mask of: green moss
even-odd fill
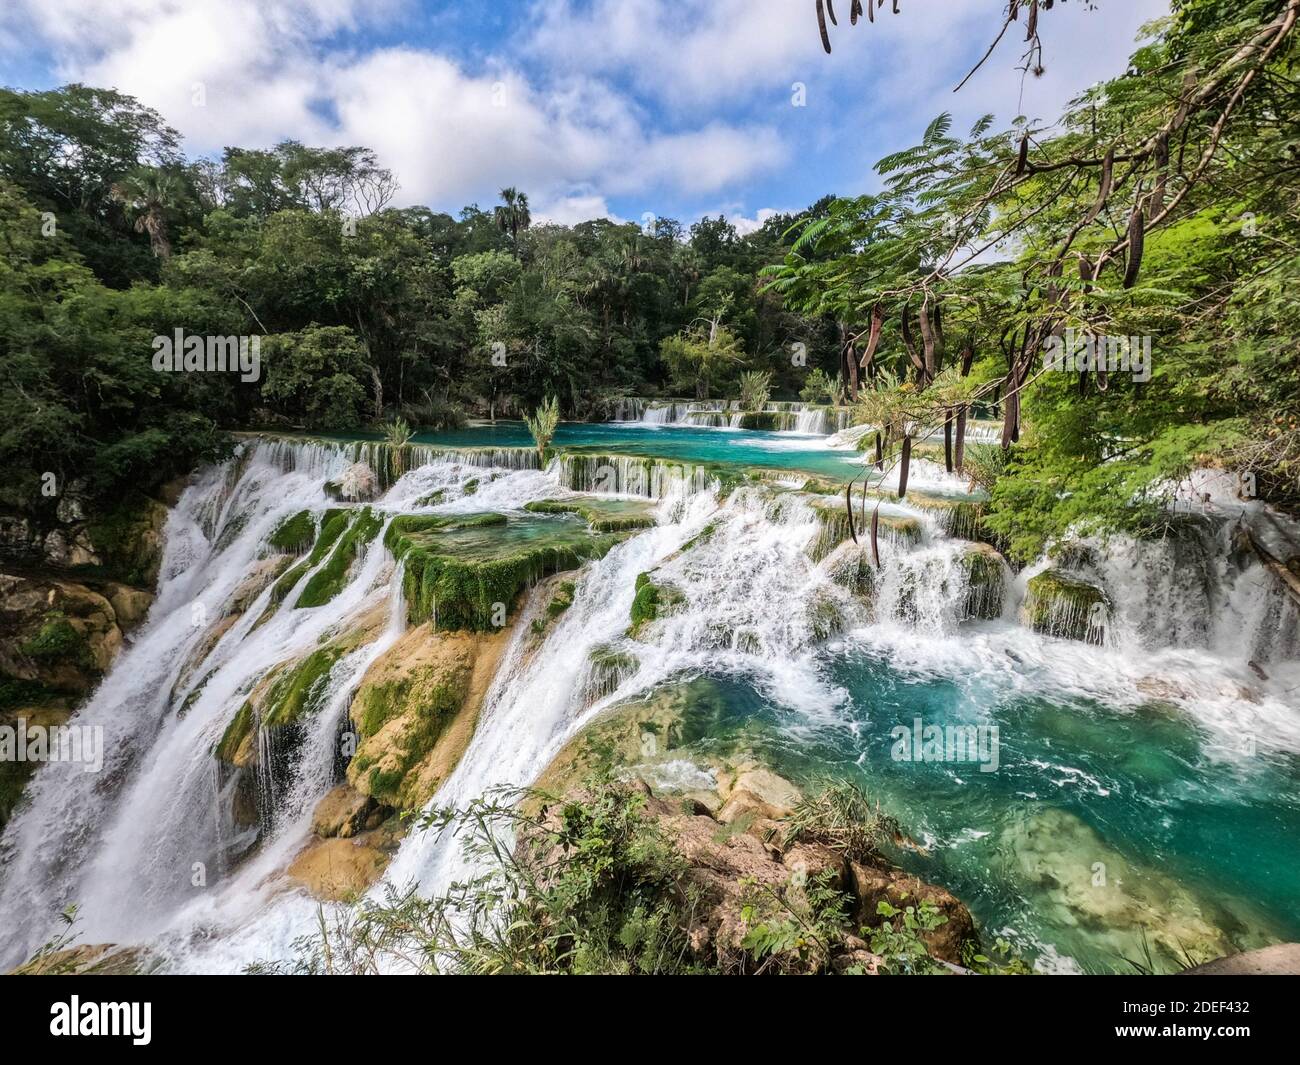
[[[158,502],[139,492],[128,492],[115,506],[94,517],[88,527],[91,540],[103,562],[102,573],[137,587],[153,587],[160,557],[159,544],[155,535],[165,516],[165,508]]]
[[[562,583],[552,598],[546,609],[547,616],[552,619],[556,618],[568,610],[572,605],[576,589],[576,584],[570,580]]]
[[[469,691],[472,670],[467,663],[460,663],[449,669],[423,668],[397,680],[365,686],[359,693],[352,709],[352,715],[362,737],[374,736],[389,720],[413,713],[421,720],[435,719],[439,722],[436,732],[430,739],[430,746],[440,733],[447,719],[461,708]]]
[[[316,651],[275,681],[268,692],[262,711],[260,724],[262,728],[278,728],[296,721],[305,715],[317,712],[321,707],[329,673],[344,652],[340,647],[326,647]]]
[[[89,645],[82,634],[75,628],[62,612],[50,611],[45,614],[41,628],[34,637],[21,645],[21,652],[36,661],[70,663],[85,668],[92,666],[94,661]]]
[[[849,517],[842,495],[838,499],[817,500],[814,507],[822,528],[808,551],[814,561],[821,561],[843,542],[851,538]],[[922,541],[922,528],[919,519],[881,512],[879,519],[879,536],[883,542],[914,547]],[[868,541],[872,505],[868,505],[865,521],[861,516],[861,500],[855,494],[853,504],[854,520],[859,527],[858,536],[864,544]],[[863,526],[868,530],[864,535]]]
[[[337,543],[327,561],[311,576],[295,604],[299,608],[312,608],[326,604],[338,595],[346,584],[350,567],[360,557],[363,548],[373,540],[383,526],[383,519],[367,507],[360,510],[341,534],[335,533]]]
[[[59,699],[59,693],[39,682],[4,675],[0,675],[0,711],[22,706],[30,707],[47,705]]]
[[[972,548],[963,556],[961,563],[967,574],[967,591],[964,612],[964,618],[991,620],[1002,616],[1005,597],[1005,563],[997,552],[989,548]]]
[[[590,531],[604,533],[631,531],[652,527],[657,523],[654,515],[644,510],[626,508],[624,501],[617,501],[627,509],[615,510],[602,501],[554,500],[543,500],[527,503],[524,509],[532,513],[551,514],[574,514],[586,521]]]
[[[681,592],[671,586],[655,584],[648,573],[640,573],[636,579],[635,586],[636,592],[630,612],[631,622],[629,634],[635,637],[643,626],[664,617],[674,608],[685,602],[685,598]]]
[[[774,431],[779,428],[779,412],[765,411],[742,413],[739,420],[739,427],[746,430]]]
[[[1029,579],[1022,609],[1022,622],[1036,632],[1046,635],[1100,644],[1104,641],[1105,629],[1108,622],[1110,603],[1103,590],[1094,585],[1067,575],[1058,570],[1049,569]]]
[[[480,486],[480,479],[471,479],[464,484],[462,491],[464,496],[471,496],[476,494]]]
[[[240,749],[251,737],[256,727],[256,717],[251,703],[245,701],[228,726],[214,749],[214,755],[220,761],[232,765],[236,763]]]
[[[304,553],[312,547],[316,532],[316,523],[310,511],[303,510],[283,521],[270,536],[269,543],[272,547],[281,552],[295,554]]]
[[[414,794],[414,776],[438,742],[456,713],[463,707],[470,690],[473,670],[471,661],[463,660],[447,665],[429,665],[418,667],[405,676],[363,686],[350,712],[363,741],[348,773],[361,789],[384,805],[405,809],[419,805],[427,796]],[[380,743],[366,741],[394,719],[402,724],[384,735]]]
[[[271,599],[271,604],[278,604],[285,598],[302,577],[310,568],[310,564],[305,561],[293,567],[277,580],[272,590]]]
[[[481,550],[473,557],[453,537],[442,543],[440,534],[476,526],[507,525],[506,519],[499,515],[478,515],[455,518],[408,516],[394,520],[385,539],[392,554],[404,563],[404,586],[411,625],[433,620],[438,629],[484,631],[501,624],[499,604],[509,613],[523,588],[550,574],[575,569],[590,559],[602,557],[618,541],[614,535],[565,537],[510,542],[502,532],[500,555],[484,557]]]

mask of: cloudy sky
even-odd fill
[[[902,14],[849,28],[845,0],[832,57],[820,50],[812,0],[160,0],[6,0],[0,15],[0,84],[33,90],[75,81],[118,88],[155,108],[183,134],[190,155],[218,154],[223,146],[264,147],[287,137],[318,145],[357,144],[373,147],[403,185],[398,202],[454,212],[468,202],[490,205],[505,184],[528,191],[538,215],[567,223],[601,215],[640,220],[648,212],[689,220],[723,211],[743,229],[775,210],[797,210],[828,191],[846,194],[872,189],[874,160],[915,141],[934,115],[951,109],[961,130],[987,111],[1007,122],[1019,113],[1050,120],[1080,90],[1122,70],[1141,24],[1168,13],[1168,0],[1072,0],[1043,16],[1047,74],[1026,80],[1016,68],[1022,46],[1016,33],[957,96],[951,91],[991,41],[1006,0],[901,0]],[[794,106],[796,83],[804,86],[805,107]]]

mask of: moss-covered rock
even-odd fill
[[[346,584],[351,567],[360,557],[365,546],[374,540],[383,526],[383,519],[368,507],[357,510],[344,531],[335,534],[336,543],[327,561],[312,574],[295,603],[296,608],[319,607],[329,602],[341,592]]]
[[[963,617],[967,619],[991,620],[1002,617],[1006,595],[1008,568],[1004,559],[993,547],[985,544],[972,544],[962,557],[961,563],[966,575],[966,594]]]
[[[814,497],[811,501],[821,527],[809,549],[810,558],[819,562],[825,559],[841,544],[852,539],[849,515],[844,499],[840,497]],[[923,537],[921,523],[917,518],[881,511],[879,519],[879,539],[882,546],[911,547],[920,543]],[[869,536],[871,509],[869,504],[865,521],[861,516],[860,499],[854,495],[854,522],[858,527],[858,537],[864,544]]]
[[[168,512],[163,504],[140,493],[127,493],[118,504],[89,521],[88,532],[107,574],[135,587],[153,588],[156,583],[162,556],[163,532]]]
[[[410,631],[367,670],[349,711],[358,737],[357,749],[347,768],[348,781],[357,792],[393,809],[417,809],[425,803],[453,770],[471,739],[481,704],[497,668],[507,639],[506,630],[489,635],[438,632],[428,623]]]
[[[390,550],[404,565],[404,589],[413,626],[432,620],[439,630],[483,631],[499,627],[523,589],[548,575],[578,568],[586,561],[604,556],[618,541],[617,535],[575,534],[557,525],[554,535],[512,540],[504,516],[491,514],[455,518],[407,516],[393,520],[385,540]],[[468,543],[454,534],[476,526],[481,530],[497,525],[501,530]]]
[[[289,554],[301,554],[307,552],[313,545],[316,534],[316,520],[309,510],[302,510],[286,519],[276,528],[269,538],[269,545],[278,551]]]
[[[10,681],[0,681],[0,702],[7,701],[13,704],[6,709],[0,704],[0,726],[17,729],[22,721],[28,729],[39,726],[47,729],[65,724],[71,715],[71,702],[39,686]],[[40,764],[32,760],[2,759],[0,763],[0,830],[1,832],[21,800],[28,783]]]
[[[1100,644],[1104,643],[1110,608],[1110,602],[1104,591],[1095,585],[1055,569],[1048,569],[1030,579],[1021,609],[1021,622],[1034,631],[1045,635]]]
[[[68,581],[0,575],[0,677],[30,683],[70,695],[80,695],[90,690],[109,668],[124,642],[114,606],[105,596],[83,584]]]
[[[670,614],[685,602],[685,596],[676,588],[671,585],[654,582],[649,573],[638,574],[635,584],[636,592],[630,612],[631,627],[628,634],[634,637],[638,635],[644,626]]]
[[[574,514],[586,521],[591,531],[605,533],[630,531],[652,527],[656,524],[655,516],[648,506],[629,501],[589,498],[580,500],[544,500],[531,502],[525,505],[525,510],[533,513],[550,514]]]

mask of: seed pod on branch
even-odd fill
[[[964,447],[967,424],[967,406],[963,405],[958,410],[956,420],[954,451],[954,463],[956,470],[959,474],[964,472]]]
[[[1026,171],[1028,162],[1029,140],[1027,132],[1022,137],[1019,145],[1017,163],[1015,173],[1016,177],[1022,176]]]
[[[902,311],[901,326],[902,338],[908,355],[912,363],[917,370],[924,384],[925,365],[917,350],[910,324],[910,308],[905,305]]]
[[[1129,249],[1128,260],[1123,283],[1125,289],[1132,289],[1137,282],[1143,259],[1145,235],[1145,216],[1140,206],[1134,209],[1130,218],[1128,230]]]
[[[850,21],[851,25],[856,26],[857,22],[863,11],[861,0],[852,0],[850,16]]]
[[[879,521],[879,504],[873,511],[871,525],[871,546],[874,565],[878,571],[880,568],[880,559],[878,543]]]
[[[882,305],[878,303],[873,307],[868,344],[861,361],[861,366],[865,369],[870,367],[872,363],[879,344],[884,321],[884,314]]]
[[[830,54],[832,50],[827,27],[824,0],[816,0],[816,11],[819,30],[823,47],[826,53]]]
[[[946,472],[951,474],[954,470],[953,431],[953,416],[952,411],[949,407],[945,414],[944,428],[945,464]]]
[[[876,432],[875,437],[875,465],[878,471],[883,471],[884,465],[884,455],[883,438],[881,432]]]
[[[912,436],[908,434],[903,438],[899,478],[899,500],[905,499],[910,467],[912,444]]]
[[[852,504],[851,491],[852,493],[852,482],[846,488],[845,501],[850,533],[855,545],[857,545],[858,541]]]
[[[1030,0],[1030,5],[1027,20],[1027,27],[1026,42],[1032,42],[1037,34],[1037,28],[1039,8],[1039,0]]]
[[[921,306],[918,319],[924,351],[924,377],[923,384],[928,385],[936,377],[936,339],[932,324],[927,300]]]
[[[835,14],[833,6],[833,0],[825,0],[828,15],[832,25],[838,26],[838,21]]]
[[[1100,214],[1109,198],[1113,185],[1113,177],[1115,149],[1113,144],[1107,151],[1103,160],[1099,191],[1097,199],[1085,217],[1084,226],[1091,225]]]

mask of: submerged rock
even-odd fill
[[[1200,900],[1174,879],[1155,868],[1138,866],[1105,843],[1096,831],[1073,814],[1057,809],[1046,809],[1011,827],[1003,841],[1010,874],[1035,893],[1034,906],[1046,922],[1067,931],[1076,928],[1087,931],[1089,939],[1109,941],[1115,965],[1122,966],[1126,959],[1143,959],[1149,949],[1152,960],[1169,972],[1185,968],[1188,963],[1220,957],[1238,949],[1267,942],[1268,934],[1240,913],[1231,914],[1221,905]]]

